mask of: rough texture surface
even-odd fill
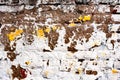
[[[103,4],[97,5],[91,4],[89,5],[61,5],[57,5],[59,6],[53,5],[39,5],[39,7],[34,7],[28,6],[20,11],[16,12],[3,12],[1,9],[0,16],[0,80],[89,80],[120,80],[120,19],[119,14],[114,14],[119,12],[119,5],[112,7],[108,5],[101,5]]]

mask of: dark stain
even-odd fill
[[[23,46],[25,46],[25,43],[23,43]]]
[[[76,9],[77,13],[82,14],[84,12],[81,10]]]
[[[11,61],[14,61],[14,58],[15,60],[17,55],[13,52],[9,52],[8,51],[7,56]]]
[[[113,49],[114,47],[115,40],[111,40],[111,44],[113,45]]]
[[[94,79],[97,80],[99,80],[99,78]]]
[[[0,62],[2,59],[4,58],[0,58]]]
[[[99,73],[96,71],[92,71],[92,74],[97,75]]]
[[[7,61],[7,58],[4,58],[5,61]]]
[[[2,25],[0,22],[0,29]]]
[[[97,63],[95,62],[93,62],[93,65],[97,65]]]
[[[82,62],[86,60],[84,59],[78,59],[78,62]]]
[[[20,80],[21,80],[27,77],[26,71],[27,73],[27,71],[19,65],[17,67],[14,65],[11,66],[12,72],[13,70],[12,77],[13,79],[16,78]]]
[[[65,44],[69,43],[70,42],[69,38],[66,37],[65,40]]]
[[[94,61],[94,59],[90,59],[90,61]]]
[[[116,33],[120,33],[120,31],[116,31]]]
[[[91,75],[92,74],[92,70],[86,70],[86,74]]]
[[[10,33],[11,32],[15,32],[15,31],[17,28],[13,26],[8,29]]]
[[[44,49],[43,48],[43,52],[52,52],[50,50]]]
[[[109,59],[110,58],[105,59],[108,61]]]
[[[97,75],[97,71],[87,70],[86,69],[86,74],[91,75]]]
[[[79,74],[79,72],[77,71],[74,73]]]
[[[15,58],[16,59],[17,54],[14,53],[14,52],[16,49],[16,43],[13,43],[13,45],[11,47],[9,43],[6,43],[4,49],[4,50],[9,52],[7,52],[7,56],[12,62]]]
[[[106,24],[102,24],[102,25],[97,27],[97,29],[101,30],[105,33],[108,33],[109,29],[108,31],[108,25]]]
[[[111,13],[113,14],[117,13],[117,9],[113,9]]]
[[[68,51],[74,52],[72,53],[79,51],[73,47],[69,47],[68,48],[67,47]]]
[[[100,47],[97,45],[92,46],[90,49],[89,47],[89,51],[94,48],[96,47]]]
[[[59,60],[60,62],[60,66],[62,61],[60,60]]]
[[[64,21],[65,24],[70,24],[69,21]]]
[[[11,47],[9,43],[6,43],[5,48],[4,46],[4,51],[15,51],[16,48],[12,47],[14,48]]]
[[[47,66],[49,66],[49,59],[47,62]]]
[[[74,52],[73,53],[78,51],[79,50],[75,49],[75,47],[77,43],[76,41],[75,41],[71,43],[70,46],[71,47],[67,47],[68,51]]]
[[[106,33],[106,38],[110,38],[112,35],[112,33],[108,32],[110,33]]]
[[[120,61],[120,59],[117,60]]]
[[[85,37],[86,38],[86,42],[88,42],[90,37],[91,37],[92,33],[94,30],[92,29],[94,29],[91,25],[89,28],[85,30],[83,27],[83,29],[79,29],[80,31],[81,36],[79,37],[81,38]],[[76,35],[77,35],[77,34],[76,33]]]
[[[70,72],[71,70],[71,68],[68,68],[67,72]]]
[[[70,39],[73,35],[73,31],[75,31],[75,28],[70,27],[72,28],[66,27],[65,30],[66,28],[66,33],[64,37],[65,41],[66,44],[70,42],[69,37]]]
[[[117,39],[117,42],[120,42],[120,39]]]
[[[59,35],[60,34],[55,31],[51,31],[48,35],[48,45],[52,51],[53,49],[54,51],[55,46],[56,46]]]

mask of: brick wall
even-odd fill
[[[119,10],[119,5],[114,6],[99,4],[100,5],[93,4],[88,5],[61,5],[63,6],[57,5],[43,5],[39,5],[39,7],[35,7],[31,8],[33,6],[27,6],[23,7],[20,11],[14,12],[6,12],[8,9],[4,12],[0,11],[0,69],[0,80],[57,80],[119,80],[120,76],[120,64],[119,66],[120,60],[120,26],[119,21],[120,23]]]

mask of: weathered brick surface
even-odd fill
[[[0,29],[0,80],[57,80],[119,80],[120,75],[120,65],[119,67],[120,59],[120,23],[119,25],[120,20],[119,13],[119,6],[115,9],[108,6],[110,5],[94,5],[64,5],[63,7],[59,6],[47,5],[41,5],[37,7],[31,9],[27,9],[28,7],[18,12],[0,12],[0,24],[1,22]],[[87,19],[83,18],[87,15]],[[82,19],[79,17],[82,16]],[[118,11],[113,11],[116,10]]]

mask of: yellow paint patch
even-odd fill
[[[51,29],[48,27],[45,29],[45,32],[49,33]]]
[[[57,27],[57,30],[60,30],[60,27]]]
[[[52,28],[53,31],[57,30],[57,28],[58,27],[54,26]]]
[[[45,37],[44,36],[44,33],[43,29],[39,29],[38,31],[37,29],[37,36],[41,38]]]
[[[19,35],[24,31],[20,29],[15,31],[15,35]]]
[[[78,74],[81,74],[82,73],[82,69],[80,68],[77,69]]]
[[[15,39],[16,35],[15,36],[14,32],[9,33],[11,34],[7,34],[8,37],[10,41],[13,41]]]
[[[25,63],[26,65],[30,65],[32,63],[30,61],[26,61]]]
[[[80,15],[78,19],[80,20],[83,20],[83,17],[81,16]]]
[[[47,69],[44,73],[45,76],[48,77],[49,71]]]
[[[89,14],[88,16],[84,16],[83,21],[90,21],[91,20],[91,16]]]
[[[68,25],[71,27],[73,27],[77,25],[73,22],[72,22]]]
[[[22,30],[16,30],[15,32],[11,32],[8,34],[7,35],[10,41],[12,41],[24,31]]]
[[[98,59],[99,58],[97,54],[96,59]]]
[[[118,70],[114,69],[112,69],[112,73],[118,73]]]

